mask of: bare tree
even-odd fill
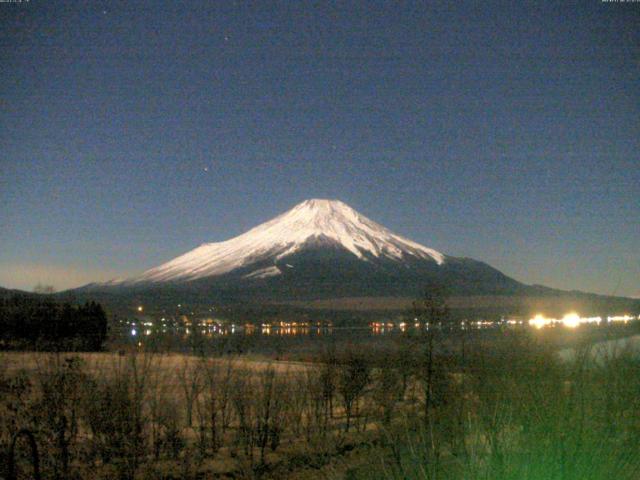
[[[126,355],[117,357],[108,372],[104,370],[96,380],[92,388],[86,389],[91,393],[86,396],[83,418],[91,434],[94,446],[105,463],[114,463],[118,469],[120,478],[127,479],[134,478],[145,452],[145,443],[148,433],[149,418],[146,406],[149,399],[149,381],[154,355],[147,353],[140,354],[134,351]]]
[[[205,377],[204,382],[203,399],[204,403],[203,407],[206,415],[209,428],[211,446],[214,453],[219,449],[223,434],[228,427],[230,419],[230,401],[234,368],[231,358],[223,364],[220,360],[215,359],[202,361],[202,367]]]
[[[281,375],[278,375],[273,367],[269,366],[266,370],[260,372],[254,396],[255,402],[255,426],[256,442],[260,452],[260,463],[265,464],[265,450],[268,444],[273,451],[278,447],[283,431],[284,422],[283,419],[285,384]]]
[[[345,412],[346,420],[345,432],[349,431],[351,419],[354,412],[354,406],[357,411],[358,402],[370,380],[370,365],[361,354],[357,353],[351,349],[348,349],[344,358],[338,368],[338,376],[337,389],[342,401]]]
[[[252,398],[251,371],[243,369],[237,371],[234,377],[231,399],[238,423],[237,432],[234,448],[241,447],[246,457],[248,457],[251,465],[253,465],[253,448],[255,441],[255,433],[253,429],[254,410],[254,402]]]
[[[373,393],[373,399],[382,411],[382,419],[384,425],[389,425],[396,405],[399,399],[398,391],[402,388],[403,379],[396,365],[388,360],[381,362],[377,370],[377,376]]]
[[[186,422],[188,427],[192,427],[193,419],[193,412],[194,402],[202,390],[201,372],[198,364],[188,357],[185,357],[177,371],[178,377],[178,382],[181,388],[185,400],[186,416]]]
[[[328,421],[329,418],[333,418],[333,401],[336,390],[337,364],[338,364],[334,346],[323,353],[322,364],[319,378],[321,383],[324,400],[325,412]]]
[[[426,289],[422,298],[413,302],[414,317],[423,323],[422,333],[424,345],[424,358],[421,378],[423,382],[424,398],[424,421],[427,432],[431,427],[431,421],[430,412],[434,395],[434,386],[436,374],[434,366],[435,353],[434,352],[436,335],[440,334],[443,330],[448,330],[450,326],[450,316],[447,301],[448,293],[446,288],[440,284],[430,284]]]
[[[307,395],[307,402],[304,410],[303,419],[303,426],[307,442],[313,444],[318,440],[322,441],[325,438],[328,426],[328,403],[325,394],[325,383],[322,373],[316,368],[306,370],[303,380]]]
[[[85,379],[82,362],[79,357],[63,358],[60,354],[49,356],[47,363],[39,365],[38,378],[40,398],[35,406],[34,411],[41,430],[49,440],[54,450],[54,478],[63,479],[70,477],[71,448],[78,434],[79,428],[78,419],[81,406],[81,394],[84,389]]]
[[[291,430],[295,437],[299,437],[302,432],[306,411],[308,407],[310,393],[307,387],[306,376],[297,372],[289,375],[287,382],[287,390],[285,396],[287,404],[288,418],[288,422],[291,426]]]

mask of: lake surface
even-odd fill
[[[598,342],[590,347],[588,354],[599,363],[607,359],[623,354],[629,354],[635,357],[640,357],[640,335],[634,335],[629,337],[621,338]],[[576,358],[576,354],[579,350],[575,348],[566,348],[559,351],[560,358],[565,361],[570,361]]]

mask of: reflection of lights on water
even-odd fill
[[[475,322],[470,322],[471,325],[475,325],[478,328],[482,328],[491,327],[495,325],[495,322],[484,320],[480,320]]]
[[[596,323],[598,324],[602,322],[602,318],[600,317],[583,317],[585,318],[581,318],[582,323]]]
[[[548,326],[553,326],[560,324],[568,328],[576,328],[581,325],[586,324],[598,324],[602,322],[602,317],[580,317],[576,312],[572,312],[565,315],[560,319],[550,318],[545,318],[542,314],[538,314],[533,318],[529,320],[529,325],[539,329]]]
[[[503,325],[513,326],[528,325],[534,328],[539,329],[550,326],[556,326],[561,325],[568,328],[573,329],[586,324],[601,324],[603,321],[608,322],[628,322],[636,319],[636,316],[624,315],[606,317],[606,320],[599,316],[589,317],[583,317],[575,312],[570,312],[559,318],[546,317],[542,314],[537,314],[532,318],[527,321],[519,318],[502,318],[498,321],[488,320],[461,320],[459,324],[460,328],[464,330],[469,328],[476,329],[494,328]],[[417,329],[422,328],[429,330],[429,322],[425,322],[424,327],[417,321],[411,325],[404,322],[395,323],[393,322],[372,322],[369,324],[371,332],[375,334],[382,334],[394,332],[406,332],[407,327],[413,326]]]
[[[280,337],[333,335],[333,325],[315,321],[269,321],[257,324],[245,323],[238,324],[212,318],[196,319],[189,319],[185,316],[173,319],[164,317],[151,321],[147,319],[135,321],[120,321],[120,323],[126,323],[131,337],[149,336],[173,332],[188,336],[201,333],[210,339],[218,336],[262,334],[268,336],[282,336]],[[640,318],[630,314],[607,316],[581,317],[577,312],[570,312],[561,317],[552,318],[540,313],[528,320],[515,317],[503,317],[499,320],[473,319],[460,320],[458,326],[464,330],[487,329],[509,326],[515,327],[528,325],[535,329],[562,326],[572,330],[577,329],[582,325],[594,325],[618,322],[622,325]],[[369,333],[376,335],[407,334],[412,331],[430,330],[429,322],[422,322],[412,319],[378,321],[369,323]],[[435,328],[448,329],[447,324],[436,324]]]

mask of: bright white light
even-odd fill
[[[137,332],[135,328],[131,330],[131,334],[132,336],[136,336],[137,334]]]
[[[598,324],[602,321],[602,317],[580,317],[576,312],[572,312],[565,315],[562,319],[546,318],[540,314],[536,315],[533,319],[529,320],[529,324],[539,329],[547,326],[559,324],[569,328],[576,328],[581,325],[594,323]]]
[[[550,319],[546,318],[541,314],[537,314],[535,317],[529,320],[529,325],[533,326],[536,328],[540,329],[553,323],[553,319]]]
[[[579,326],[582,320],[578,314],[574,313],[569,313],[564,316],[561,321],[563,325],[569,328],[575,328]]]
[[[585,318],[581,318],[581,321],[584,323],[601,323],[602,319],[601,317],[587,317]]]
[[[143,310],[143,306],[138,306],[137,308],[138,312],[142,312]]]

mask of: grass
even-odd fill
[[[570,355],[558,356],[556,345],[567,341],[550,342],[564,332],[554,332],[509,331],[460,346],[461,336],[444,341],[447,347],[436,352],[432,374],[425,373],[425,343],[421,337],[400,339],[381,349],[343,346],[345,351],[327,352],[314,363],[276,362],[262,356],[204,357],[139,352],[63,354],[8,352],[0,354],[0,454],[7,458],[11,439],[21,427],[34,432],[40,452],[43,478],[154,478],[405,479],[514,479],[640,479],[640,463],[635,454],[640,441],[640,359],[627,349],[607,349],[605,354],[594,355],[587,340],[595,338],[585,330]],[[18,442],[18,468],[27,477],[30,463],[24,443]],[[347,432],[344,399],[348,397],[353,415]]]

